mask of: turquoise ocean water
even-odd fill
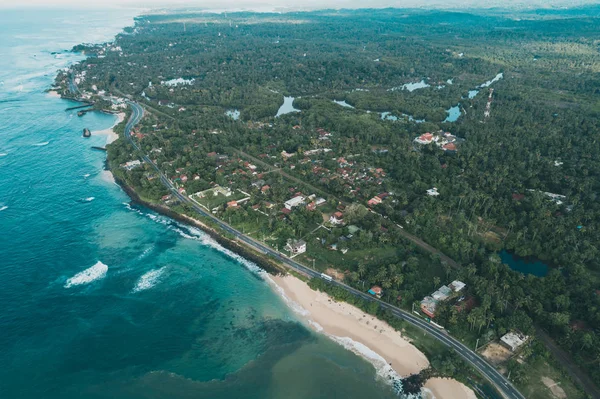
[[[82,128],[103,129],[113,125],[114,117],[93,112],[80,118],[73,112],[64,112],[72,103],[45,95],[57,71],[80,59],[75,54],[50,54],[83,42],[99,42],[111,39],[123,27],[132,24],[133,11],[29,11],[0,11],[0,398],[337,398],[392,397],[391,389],[376,378],[376,371],[369,363],[333,342],[306,329],[250,263],[219,247],[201,232],[129,204],[129,199],[103,172],[104,154],[90,149],[90,145],[103,145],[106,137],[81,138]]]

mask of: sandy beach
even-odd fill
[[[455,380],[444,378],[431,378],[426,383],[423,390],[425,399],[476,399],[475,392],[463,384]]]
[[[386,323],[345,302],[336,302],[324,293],[312,290],[305,282],[291,275],[270,277],[276,285],[281,288],[283,296],[303,309],[295,309],[304,316],[310,326],[315,330],[326,334],[339,343],[370,361],[383,376],[396,374],[403,377],[417,373],[429,366],[427,357]]]
[[[126,114],[121,112],[117,114],[118,119],[117,120],[111,127],[106,129],[92,132],[92,135],[107,135],[107,139],[106,144],[109,144],[113,142],[118,139],[118,135],[114,131],[114,127],[116,126],[124,120]]]
[[[60,94],[57,91],[51,90],[47,92],[47,94],[49,97],[56,98],[61,98]]]
[[[379,375],[385,378],[396,375],[403,377],[417,373],[429,366],[427,357],[399,333],[386,323],[345,302],[336,302],[325,293],[312,290],[305,282],[291,275],[283,276],[269,276],[269,280],[293,309],[300,314],[312,329],[325,334],[348,349],[367,359],[376,367]],[[444,378],[430,378],[423,388],[423,397],[427,399],[476,399],[474,392],[463,384],[455,380]]]

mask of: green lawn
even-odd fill
[[[315,236],[310,236],[305,239],[307,243],[307,252],[297,257],[298,260],[310,266],[314,263],[311,259],[315,259],[315,268],[320,271],[323,271],[330,267],[333,267],[341,271],[357,269],[356,268],[360,260],[394,258],[396,254],[396,248],[392,247],[384,248],[375,248],[355,251],[350,250],[345,254],[339,251],[330,250],[320,244],[317,240]]]
[[[216,207],[223,205],[230,201],[239,200],[246,197],[245,195],[236,190],[228,197],[221,194],[216,194],[218,195],[212,196],[209,200],[209,197],[201,198],[194,196],[192,199],[211,210]]]

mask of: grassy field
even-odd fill
[[[545,360],[540,359],[535,362],[527,362],[527,374],[528,380],[524,383],[520,384],[516,384],[521,393],[528,399],[542,399],[555,398],[560,399],[564,398],[573,399],[583,399],[586,397],[573,383],[564,373]],[[543,381],[544,377],[553,381],[550,385],[556,384],[556,394],[552,393],[551,389],[546,386]],[[561,397],[561,388],[566,396]],[[546,382],[550,382],[548,379]]]
[[[396,248],[391,247],[385,248],[377,248],[354,251],[350,250],[345,254],[339,251],[331,250],[323,246],[313,237],[307,237],[307,251],[305,254],[298,256],[297,260],[308,265],[312,266],[314,258],[314,268],[320,271],[325,271],[328,267],[333,267],[341,271],[348,270],[355,270],[360,260],[371,260],[375,258],[382,259],[388,258],[393,259],[396,254]]]

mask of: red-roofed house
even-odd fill
[[[374,197],[368,201],[368,205],[371,206],[375,206],[381,203],[382,201],[380,197],[378,196],[376,196]]]
[[[425,133],[415,139],[415,142],[425,145],[425,144],[429,144],[433,142],[434,138],[433,134],[429,133]]]
[[[336,212],[332,215],[331,215],[329,220],[330,222],[331,223],[337,225],[343,224],[343,215],[340,211]]]
[[[447,143],[442,146],[442,149],[445,151],[456,152],[457,148],[455,144],[453,143]]]
[[[227,203],[227,208],[234,208],[234,209],[239,207],[239,205],[236,200],[232,201],[231,201]]]

